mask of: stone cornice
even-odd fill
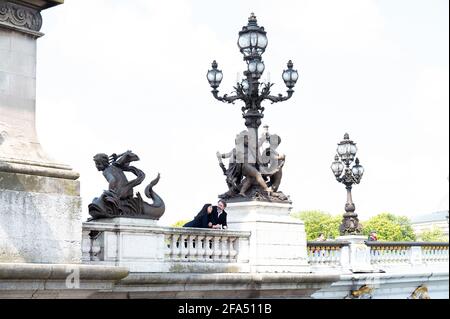
[[[16,3],[11,2],[4,0],[0,0],[0,24],[6,27],[21,31],[34,33],[34,34],[38,33],[41,28],[42,24],[42,17],[39,10],[32,8]]]
[[[14,2],[20,4],[37,9],[40,11],[54,6],[59,5],[64,3],[64,0],[5,0],[7,1]]]

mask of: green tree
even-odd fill
[[[339,236],[339,226],[342,220],[342,216],[334,216],[328,213],[320,211],[304,211],[293,214],[292,217],[300,219],[304,221],[305,225],[305,231],[307,235],[307,240],[311,241],[317,239],[322,232],[326,238],[335,238]]]
[[[382,213],[373,217],[367,221],[362,223],[363,227],[363,234],[368,235],[372,231],[376,231],[378,240],[391,241],[415,241],[416,237],[412,228],[410,222],[408,218],[403,216],[397,216],[393,214],[389,213]]]
[[[420,236],[422,241],[427,242],[443,242],[450,241],[448,237],[444,235],[443,231],[438,227],[437,226],[433,226],[433,227],[434,228],[423,231],[421,235]]]
[[[188,220],[180,220],[175,223],[170,226],[173,227],[184,227],[182,226],[188,222],[190,221]]]

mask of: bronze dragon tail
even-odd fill
[[[165,211],[165,204],[161,197],[153,191],[153,187],[159,182],[160,178],[160,174],[158,173],[157,177],[152,181],[150,183],[145,189],[144,193],[145,193],[146,197],[152,199],[153,203],[151,204],[143,203],[145,204],[144,209],[144,214],[148,216],[152,219],[158,220],[164,213]]]

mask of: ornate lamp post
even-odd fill
[[[265,67],[262,56],[268,44],[266,33],[263,27],[258,26],[256,16],[252,13],[248,20],[248,25],[243,27],[239,33],[238,44],[240,51],[244,55],[244,60],[247,64],[247,70],[243,72],[245,78],[233,88],[235,89],[235,95],[227,95],[219,96],[218,86],[219,87],[223,77],[222,71],[218,69],[218,64],[214,60],[212,64],[212,69],[208,71],[207,78],[212,88],[212,94],[217,100],[228,103],[233,103],[237,100],[243,101],[245,105],[242,109],[243,116],[247,128],[257,130],[261,123],[263,116],[264,108],[260,104],[265,100],[269,100],[273,103],[284,101],[292,97],[294,91],[293,88],[298,78],[298,72],[294,70],[292,61],[288,61],[287,68],[283,73],[282,77],[288,89],[286,97],[281,94],[275,96],[270,94],[270,89],[274,83],[262,83],[259,81],[264,71]]]
[[[359,164],[359,159],[355,157],[357,152],[357,148],[355,143],[349,139],[347,132],[344,136],[344,140],[338,143],[337,154],[335,157],[335,161],[332,163],[331,168],[338,182],[342,183],[346,186],[347,194],[347,201],[345,207],[345,212],[342,223],[340,227],[340,235],[356,235],[360,233],[362,229],[355,211],[355,205],[352,200],[351,188],[353,184],[359,184],[365,169]],[[350,166],[355,159],[355,164],[351,169]]]

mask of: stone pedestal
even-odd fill
[[[63,2],[62,0],[42,1],[25,0],[21,1],[9,1],[1,0],[0,5],[0,262],[59,263],[76,263],[81,261],[81,200],[79,194],[78,174],[66,165],[55,162],[43,150],[36,135],[35,122],[36,77],[36,42],[43,34],[39,32],[42,24],[41,10]],[[64,134],[64,132],[55,132],[55,134]]]
[[[338,241],[342,241],[349,242],[348,249],[343,251],[344,255],[345,254],[349,256],[342,256],[341,260],[343,261],[342,267],[343,269],[347,268],[354,273],[363,272],[374,272],[376,271],[371,264],[370,255],[370,248],[365,243],[368,237],[359,235],[347,235],[345,236],[341,236],[337,238]]]
[[[158,272],[163,271],[162,266],[165,252],[164,245],[164,235],[153,220],[125,218],[107,218],[83,223],[83,263],[117,266],[123,266],[129,268],[131,272]]]
[[[307,258],[306,235],[303,222],[290,216],[292,205],[287,203],[276,203],[257,201],[248,201],[244,202],[236,202],[228,203],[226,210],[227,214],[227,222],[230,230],[251,231],[249,250],[249,254],[250,268],[252,272],[309,272],[309,268]]]

